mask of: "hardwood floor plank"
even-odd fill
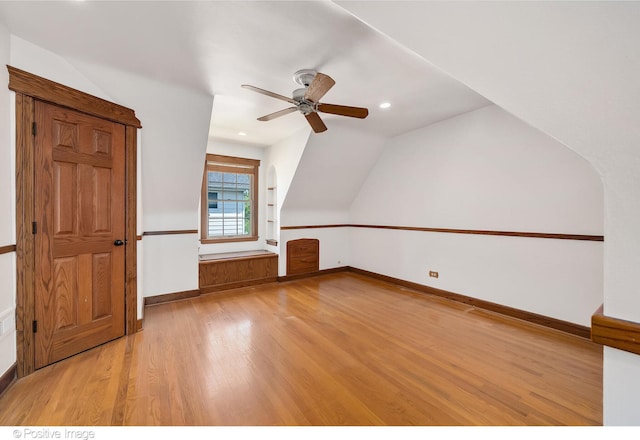
[[[346,272],[240,289],[221,295],[210,295],[146,308],[144,330],[44,368],[16,382],[0,399],[0,425],[60,425],[321,426],[325,425],[368,426],[437,426],[602,425],[602,347],[586,339],[352,273]]]

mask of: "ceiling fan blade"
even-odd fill
[[[321,112],[363,119],[367,117],[368,113],[368,109],[366,108],[354,107],[338,105],[330,104],[318,103],[317,110]]]
[[[296,111],[298,107],[291,107],[286,109],[275,112],[258,118],[258,121],[269,121],[276,118]]]
[[[318,114],[314,112],[304,115],[315,133],[319,133],[323,132],[327,130],[326,126]]]
[[[332,78],[324,74],[320,73],[316,73],[316,74],[310,85],[308,86],[304,96],[305,99],[314,102],[318,102],[333,86],[335,82]]]
[[[259,88],[254,86],[248,85],[243,85],[240,87],[250,90],[275,98],[294,104],[298,103],[292,99],[282,95]]]

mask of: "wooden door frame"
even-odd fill
[[[34,220],[35,186],[34,150],[35,146],[34,126],[35,118],[35,99],[125,125],[125,237],[127,244],[125,251],[125,335],[137,332],[137,222],[136,218],[137,200],[137,130],[141,125],[133,110],[7,65],[9,73],[9,89],[15,92],[16,154],[16,298],[17,368],[18,377],[23,377],[35,371],[34,335],[32,325],[35,318],[35,243],[32,224]]]

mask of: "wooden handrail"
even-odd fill
[[[591,323],[591,340],[599,344],[604,345],[636,354],[640,354],[640,323],[633,322],[606,316],[603,311],[604,307],[600,306],[592,316]]]

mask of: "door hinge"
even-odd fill
[[[37,222],[33,221],[35,222],[32,222],[32,234],[37,234]]]
[[[32,323],[32,327],[33,333],[37,333],[38,328],[37,321],[38,320],[34,320]]]
[[[36,136],[37,132],[37,126],[36,122],[33,122],[32,125],[32,132],[33,136]]]

